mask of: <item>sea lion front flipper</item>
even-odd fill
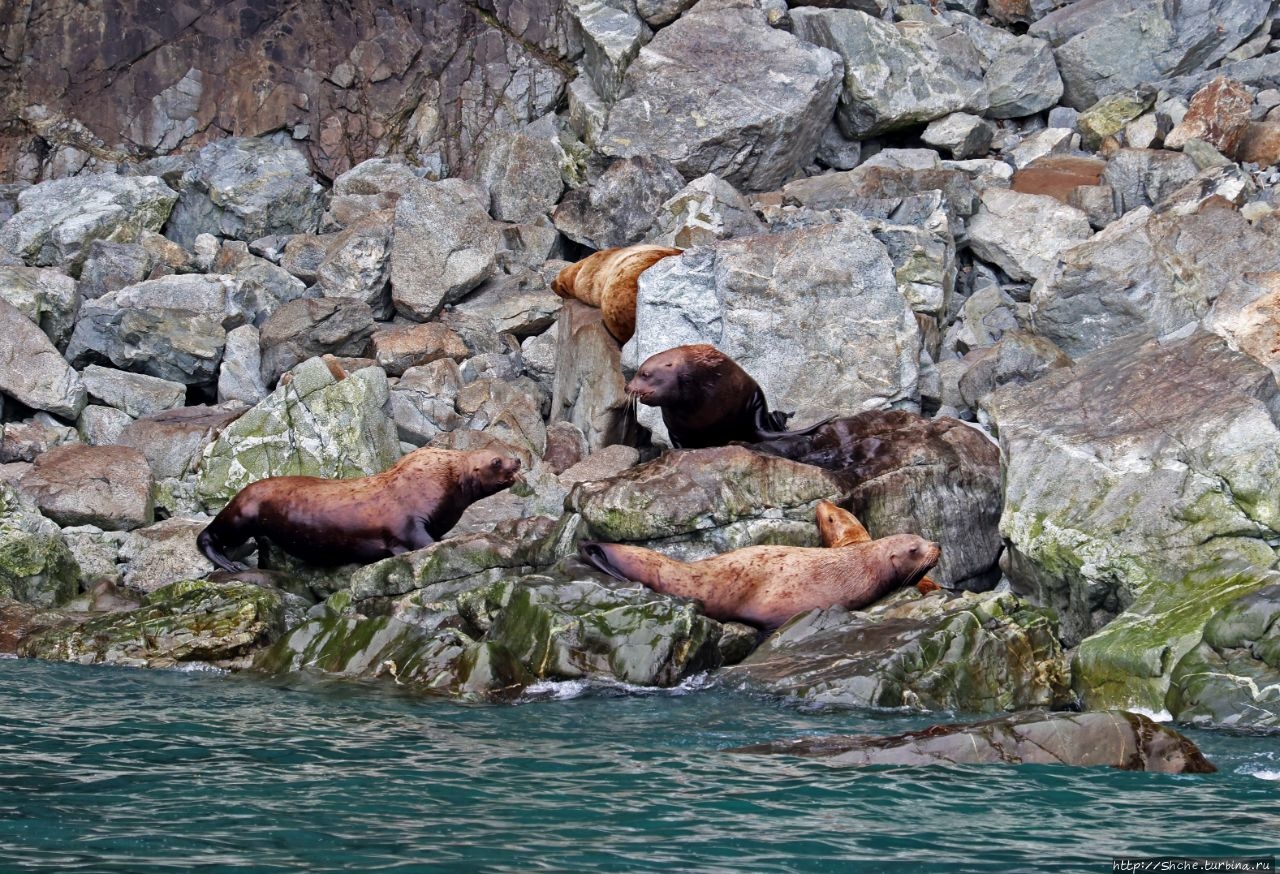
[[[588,564],[616,579],[625,582],[635,582],[621,573],[622,572],[611,563],[607,551],[607,544],[591,541],[584,541],[580,543],[579,550],[580,557]]]

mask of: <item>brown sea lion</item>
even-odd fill
[[[660,593],[698,599],[707,616],[723,621],[739,621],[770,630],[796,614],[812,609],[840,605],[853,609],[869,605],[891,591],[918,581],[940,558],[940,546],[915,535],[903,534],[834,549],[779,546],[751,546],[687,564],[644,547],[583,541],[579,554],[591,565],[619,579],[638,582]]]
[[[304,476],[269,477],[244,487],[196,538],[203,554],[220,569],[233,572],[240,570],[225,554],[251,538],[266,537],[294,557],[314,565],[331,565],[373,561],[428,546],[453,527],[469,504],[512,485],[520,467],[519,460],[486,450],[464,451],[423,448],[410,452],[380,474],[352,479],[332,479]]]
[[[619,343],[625,343],[635,333],[637,288],[640,274],[661,259],[681,254],[682,250],[658,245],[642,244],[603,249],[561,270],[552,283],[552,290],[562,298],[572,298],[601,309],[604,325]]]
[[[815,511],[821,544],[827,548],[836,548],[873,541],[872,536],[854,514],[828,500],[820,500]],[[915,584],[917,590],[921,595],[940,590],[942,587],[926,575]]]
[[[730,358],[710,344],[690,344],[669,349],[646,358],[626,387],[627,394],[644,405],[659,407],[673,448],[681,449],[726,445],[734,441],[755,442],[792,434],[806,434],[822,423],[793,433],[785,431],[788,414],[769,410],[763,392],[755,380]]]

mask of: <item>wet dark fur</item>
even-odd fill
[[[252,538],[265,537],[291,555],[313,565],[334,565],[369,562],[428,546],[450,530],[472,502],[512,485],[519,469],[519,460],[483,450],[469,452],[422,448],[409,453],[381,474],[346,480],[299,476],[269,477],[243,488],[198,536],[196,545],[217,568],[233,572],[240,570],[226,555]]]

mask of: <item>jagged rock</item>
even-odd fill
[[[655,222],[655,214],[663,203],[678,193],[685,185],[684,177],[669,161],[655,156],[642,155],[614,160],[594,184],[578,188],[566,194],[553,213],[553,220],[558,230],[573,240],[596,249],[630,245],[643,240]]]
[[[142,452],[150,465],[156,479],[182,477],[192,470],[203,451],[224,428],[244,412],[244,406],[234,402],[229,409],[212,408],[204,405],[191,406],[143,415],[124,428],[117,442],[123,446],[130,446]]]
[[[990,148],[996,127],[990,122],[980,117],[968,113],[956,112],[931,121],[927,126],[921,136],[923,141],[938,148],[944,149],[957,159],[965,159],[985,155]]]
[[[969,37],[955,28],[919,21],[888,23],[854,9],[821,9],[802,7],[791,10],[793,30],[799,37],[839,53],[844,60],[843,88],[836,116],[846,137],[859,140],[926,122],[959,111],[983,112],[990,103],[982,77],[981,56]]]
[[[1280,125],[1273,122],[1250,123],[1238,148],[1237,156],[1239,161],[1253,163],[1263,167],[1271,167],[1280,163]]]
[[[737,240],[726,240],[661,261],[641,274],[637,303],[637,331],[624,349],[623,366],[632,370],[653,354],[683,344],[710,343],[733,359],[759,383],[772,407],[796,411],[795,424],[806,424],[836,413],[916,401],[920,331],[914,314],[899,290],[893,265],[881,243],[851,216],[846,221]],[[640,423],[664,435],[657,408],[641,407]]]
[[[84,384],[90,398],[115,408],[133,418],[185,406],[187,387],[182,383],[90,364],[81,373]]]
[[[338,381],[324,362],[316,357],[293,369],[292,378],[226,428],[205,453],[197,481],[197,494],[207,508],[216,510],[248,483],[273,475],[307,475],[337,477],[365,476],[382,471],[400,456],[394,427],[385,410],[388,399],[387,378],[380,368],[363,368]]]
[[[262,377],[265,385],[275,385],[283,373],[312,357],[327,354],[342,356],[358,356],[363,354],[374,331],[373,313],[366,302],[343,298],[295,300],[283,305],[264,322],[259,333]]]
[[[983,59],[983,71],[988,103],[983,115],[988,118],[1022,118],[1052,108],[1062,95],[1063,85],[1049,42],[1026,35],[1017,36],[1007,30],[986,24],[974,14],[947,12],[940,17],[946,24],[958,28],[968,35]]]
[[[55,446],[77,442],[77,431],[64,425],[46,413],[39,413],[25,421],[4,423],[0,430],[0,463],[29,462]]]
[[[190,579],[197,574],[204,575],[216,569],[197,549],[196,538],[208,523],[209,519],[176,517],[128,532],[119,546],[119,557],[124,567],[122,581],[131,591],[150,594],[172,583]]]
[[[1092,238],[1093,232],[1084,213],[1047,196],[1021,193],[998,188],[987,188],[982,195],[982,207],[969,222],[970,245],[974,254],[997,265],[1013,280],[1033,281],[1049,273],[1061,251]]]
[[[0,479],[0,596],[43,607],[55,606],[72,598],[79,590],[81,570],[63,538],[56,523],[44,517],[32,502],[7,483]]]
[[[183,580],[164,587],[150,594],[138,610],[109,614],[28,637],[21,642],[19,652],[27,657],[84,664],[109,664],[138,667],[172,667],[180,663],[199,662],[220,665],[236,665],[249,653],[275,639],[283,630],[285,609],[284,596],[278,591],[242,582],[219,584],[203,580]]]
[[[1040,764],[1083,766],[1107,766],[1124,770],[1164,773],[1212,773],[1217,770],[1188,738],[1141,715],[1120,710],[1083,714],[1025,713],[974,724],[936,725],[923,731],[889,737],[826,736],[736,748],[730,752],[782,754],[820,758],[831,765]]]
[[[1152,108],[1157,94],[1151,88],[1143,86],[1136,89],[1122,91],[1103,97],[1080,114],[1075,127],[1079,131],[1082,146],[1089,151],[1097,151],[1104,142],[1124,129],[1126,125]]]
[[[669,23],[674,20],[695,4],[696,0],[637,0],[636,5],[637,13],[650,25],[656,28]]]
[[[68,444],[53,448],[36,458],[34,465],[21,479],[19,488],[36,503],[42,513],[61,525],[91,524],[107,530],[127,530],[149,524],[154,520],[153,477],[145,457],[136,449],[119,446],[88,446],[81,444]]]
[[[81,412],[76,421],[76,431],[81,441],[90,445],[104,445],[117,443],[120,435],[125,427],[134,421],[130,415],[123,411],[114,407],[93,404],[89,404]]]
[[[658,459],[624,471],[611,479],[577,484],[566,499],[565,508],[581,515],[588,537],[606,541],[661,541],[665,552],[685,561],[774,538],[767,542],[792,542],[796,545],[817,545],[812,503],[841,494],[844,488],[837,475],[812,466],[754,452],[739,446],[666,452]]]
[[[717,240],[763,233],[766,228],[755,214],[749,202],[728,183],[713,174],[707,174],[692,181],[660,206],[653,228],[647,238],[648,242],[680,248],[709,244]]]
[[[6,300],[0,298],[0,336],[5,339],[0,345],[0,391],[30,407],[74,420],[87,403],[87,396],[81,376],[71,368],[50,339],[34,322]]]
[[[1112,189],[1120,215],[1142,206],[1156,206],[1170,194],[1196,177],[1198,170],[1193,160],[1186,155],[1162,150],[1138,149],[1121,149],[1109,159],[1102,178]]]
[[[200,149],[179,182],[180,194],[166,228],[166,236],[190,249],[199,233],[209,233],[225,238],[247,241],[274,234],[310,233],[316,230],[323,207],[322,188],[310,175],[306,157],[292,145],[256,138],[233,137],[214,141]]]
[[[860,162],[862,150],[860,141],[847,138],[833,118],[823,129],[814,159],[821,165],[837,170],[847,170],[855,168]]]
[[[306,296],[314,296],[303,282],[283,268],[263,258],[251,254],[243,242],[231,241],[221,246],[211,266],[211,272],[231,274],[235,282],[235,299],[238,306],[256,326],[260,327],[271,314],[285,303]]]
[[[337,233],[315,234],[301,233],[290,235],[284,247],[279,264],[284,269],[307,285],[315,282],[319,266]]]
[[[425,321],[435,317],[443,306],[461,298],[494,272],[501,239],[500,226],[489,217],[485,195],[475,186],[457,179],[445,179],[434,183],[418,181],[406,189],[396,204],[391,265],[392,298],[397,311],[414,320]]]
[[[584,52],[580,66],[596,92],[606,103],[613,103],[618,97],[622,87],[623,74],[642,48],[653,36],[653,32],[637,14],[634,6],[628,9],[627,4],[610,4],[601,0],[570,0],[568,7],[582,29]]]
[[[451,431],[461,426],[463,420],[455,407],[455,400],[462,385],[462,377],[457,363],[451,358],[444,358],[429,364],[406,369],[390,393],[391,414],[400,440],[416,445],[423,445],[443,431]]]
[[[218,375],[217,388],[217,403],[237,401],[250,405],[256,404],[266,396],[268,391],[263,381],[261,361],[260,331],[252,325],[243,325],[228,332]]]
[[[1004,509],[999,529],[1008,543],[1003,567],[1017,590],[1059,610],[1064,642],[1071,646],[1094,632],[1126,605],[1164,589],[1193,569],[1237,553],[1265,568],[1275,561],[1269,542],[1280,527],[1280,498],[1271,486],[1278,474],[1280,392],[1269,370],[1230,349],[1216,335],[1200,334],[1182,340],[1116,343],[1030,384],[998,390],[984,403],[999,434],[1004,462]]]
[[[325,298],[350,298],[369,304],[375,319],[388,319],[394,312],[390,292],[391,255],[394,213],[388,210],[371,213],[353,222],[344,230],[333,236],[316,270],[315,289]]]
[[[487,281],[454,308],[454,313],[485,320],[491,325],[492,332],[498,334],[509,333],[521,339],[545,331],[555,322],[564,300],[551,291],[549,284],[541,274],[530,272],[521,272],[517,274],[497,276]]]
[[[1030,27],[1030,35],[1047,39],[1055,46],[1055,56],[1064,84],[1063,103],[1082,110],[1108,95],[1181,72],[1210,66],[1252,35],[1266,21],[1271,5],[1265,0],[1231,0],[1223,3],[1183,4],[1173,6],[1157,3],[1134,3],[1129,0],[1103,0],[1087,4],[1069,4],[1039,19]]]
[[[557,321],[553,393],[549,422],[567,421],[578,427],[586,437],[589,447],[593,449],[616,443],[636,443],[638,430],[630,413],[632,405],[626,396],[621,364],[621,352],[616,341],[605,327],[600,310],[573,300],[566,300]]]
[[[1272,729],[1280,724],[1280,611],[1280,590],[1276,572],[1253,569],[1256,574],[1267,581],[1266,586],[1231,602],[1213,614],[1205,626],[1200,642],[1184,655],[1173,670],[1166,703],[1172,718],[1180,722],[1238,728]]]
[[[1145,207],[1133,210],[1083,243],[1060,252],[1058,264],[1037,282],[1031,293],[1036,331],[1076,358],[1127,335],[1138,333],[1158,336],[1173,332],[1201,319],[1218,293],[1245,272],[1280,270],[1280,249],[1274,236],[1259,231],[1219,199],[1213,199],[1186,214],[1154,213]]]
[[[881,707],[986,712],[1055,706],[1069,699],[1068,676],[1051,611],[1031,605],[1009,594],[967,594],[950,598],[938,593],[922,598],[912,590],[889,597],[866,611],[852,612],[840,607],[806,612],[779,629],[739,665],[724,669],[717,677],[720,684],[778,696],[805,706]]]
[[[0,298],[10,303],[41,328],[57,348],[64,349],[70,336],[80,304],[80,295],[77,282],[58,270],[45,268],[11,267],[0,266]]]
[[[998,530],[1001,500],[999,450],[982,431],[947,417],[929,419],[901,410],[874,410],[830,421],[809,434],[785,435],[755,444],[755,449],[835,472],[844,501],[876,538],[901,533],[916,534],[939,543],[943,554],[930,576],[945,586],[980,590],[992,588],[998,576],[997,563],[1002,546]]]
[[[103,174],[49,180],[23,190],[18,197],[19,211],[0,227],[0,247],[9,250],[32,266],[58,266],[77,277],[93,241],[134,242],[143,230],[159,230],[169,217],[178,195],[157,176],[121,176]]]
[[[712,172],[744,191],[772,190],[812,160],[820,134],[835,107],[840,81],[840,59],[836,54],[769,26],[760,9],[712,5],[692,10],[661,30],[628,67],[619,100],[613,105],[599,147],[606,155],[629,156],[657,155],[671,162],[687,180]],[[757,75],[759,58],[769,57],[769,76]]]
[[[149,252],[138,243],[119,243],[99,239],[91,242],[80,272],[79,292],[83,299],[95,299],[107,293],[142,281],[147,278],[153,267],[154,260]]]
[[[421,366],[446,357],[459,362],[468,357],[469,351],[460,336],[442,324],[434,322],[409,326],[393,327],[374,331],[370,339],[371,355],[390,376],[400,376],[408,369]]]
[[[1220,76],[1195,94],[1182,121],[1164,137],[1164,147],[1170,149],[1181,149],[1189,139],[1198,139],[1211,145],[1225,155],[1235,155],[1250,125],[1253,95],[1239,82]]]
[[[66,354],[71,363],[81,365],[105,358],[117,367],[189,385],[207,385],[214,381],[225,343],[226,331],[253,319],[252,312],[246,310],[246,301],[238,299],[236,282],[228,275],[177,275],[141,282],[84,302]]]
[[[1096,633],[1082,640],[1074,651],[1073,682],[1082,703],[1087,709],[1122,707],[1164,714],[1172,686],[1173,674],[1181,659],[1201,642],[1214,615],[1232,610],[1239,601],[1275,581],[1275,575],[1234,557],[1221,561],[1179,572],[1170,570],[1155,584],[1147,583],[1121,614]]]
[[[990,346],[975,350],[964,357],[965,369],[959,380],[958,388],[965,405],[977,409],[988,394],[1006,384],[1024,385],[1034,381],[1054,369],[1070,366],[1072,360],[1049,340],[1020,330],[1012,330],[1003,334]]]

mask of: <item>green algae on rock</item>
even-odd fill
[[[170,667],[187,661],[234,667],[240,658],[271,641],[284,629],[285,596],[278,591],[240,582],[219,584],[204,580],[183,580],[156,590],[137,610],[103,615],[34,635],[21,642],[18,654],[29,657],[86,664],[109,664],[142,667]]]
[[[1200,643],[1209,623],[1221,610],[1275,581],[1275,574],[1241,561],[1227,561],[1195,569],[1179,579],[1169,579],[1161,586],[1152,586],[1115,620],[1084,641],[1074,651],[1073,683],[1086,709],[1137,709],[1164,714],[1172,677],[1181,659]],[[1229,618],[1219,628],[1230,628]]]
[[[1172,671],[1166,704],[1172,718],[1180,722],[1239,728],[1280,728],[1280,573],[1268,571],[1259,575],[1268,585],[1228,604],[1215,612],[1206,624],[1200,642],[1183,656]]]
[[[73,598],[79,591],[81,570],[56,524],[42,515],[34,505],[7,483],[0,481],[0,597],[7,597],[42,607],[55,606]]]
[[[1062,705],[1069,699],[1067,673],[1052,611],[1029,605],[1011,594],[967,593],[951,599],[937,593],[923,598],[907,590],[865,611],[851,612],[841,608],[806,612],[778,630],[740,664],[721,671],[720,682],[815,705],[993,712]]]

